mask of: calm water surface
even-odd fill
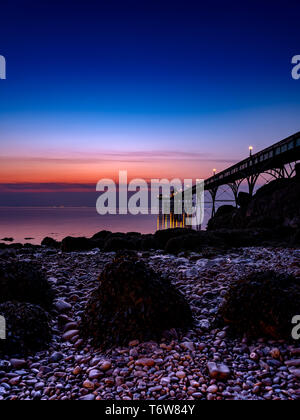
[[[38,244],[47,236],[52,237],[60,241],[67,236],[84,236],[89,237],[102,230],[109,230],[113,232],[126,232],[135,231],[143,233],[154,233],[158,228],[157,219],[157,215],[109,215],[101,216],[97,213],[95,208],[69,208],[28,207],[24,208],[16,207],[0,207],[0,244],[3,238],[14,238],[14,242]],[[209,217],[210,209],[206,210],[203,226],[205,226]]]
[[[113,215],[99,216],[94,208],[15,208],[0,208],[0,239],[10,237],[14,237],[14,242],[40,244],[43,238],[47,236],[60,240],[69,235],[74,236],[91,236],[97,232],[104,229],[116,232],[122,232],[137,231],[143,233],[152,233],[156,231],[157,224],[157,220],[156,216],[150,215],[140,215],[136,216],[128,215]]]

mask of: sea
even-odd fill
[[[60,241],[67,236],[82,236],[89,237],[102,230],[108,230],[114,232],[128,232],[153,233],[157,230],[162,228],[161,223],[159,223],[157,215],[99,215],[94,207],[0,207],[0,243],[28,243],[39,245],[44,238],[48,236]],[[202,228],[205,226],[209,217],[209,209],[206,209],[204,221]],[[168,223],[164,223],[163,228],[170,227],[175,227],[175,225],[170,226]],[[8,238],[12,238],[13,242],[6,242],[2,240]]]

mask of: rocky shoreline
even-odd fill
[[[255,340],[233,338],[228,333],[228,328],[216,328],[213,321],[229,286],[241,276],[257,269],[268,269],[300,276],[300,250],[296,248],[253,247],[197,252],[185,252],[176,256],[163,251],[139,251],[137,256],[159,274],[168,278],[184,295],[191,307],[195,321],[193,327],[180,337],[175,330],[166,331],[164,338],[158,342],[140,342],[134,339],[125,346],[103,350],[92,347],[91,342],[83,340],[79,333],[79,322],[91,291],[98,285],[98,277],[105,265],[113,260],[116,252],[103,252],[97,249],[87,251],[66,253],[58,249],[51,249],[44,246],[2,250],[1,259],[40,263],[46,272],[47,278],[56,293],[54,315],[51,322],[53,336],[48,349],[27,356],[17,355],[0,358],[0,400],[148,400],[222,400],[295,400],[300,398],[300,343],[296,341],[275,341],[262,338]]]

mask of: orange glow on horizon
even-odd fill
[[[134,178],[141,178],[147,180],[158,178],[174,179],[172,178],[187,179],[206,178],[210,176],[210,171],[211,163],[207,162],[199,163],[195,161],[184,160],[179,162],[178,161],[166,160],[165,164],[160,161],[134,162],[120,162],[106,161],[99,163],[81,160],[81,162],[69,162],[66,160],[62,162],[54,162],[45,160],[31,159],[22,160],[22,159],[7,158],[0,161],[0,183],[37,183],[41,184],[46,183],[95,184],[102,178],[107,178],[112,179],[118,184],[119,170],[127,170],[129,181]]]

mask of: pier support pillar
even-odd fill
[[[238,207],[238,198],[239,188],[243,180],[243,179],[232,182],[233,183],[228,184],[232,191],[233,192],[235,201],[236,207]]]
[[[247,177],[247,180],[249,191],[250,196],[253,196],[254,189],[259,176],[259,174],[254,174]]]
[[[212,212],[211,217],[214,217],[216,212],[215,205],[216,201],[216,197],[218,189],[218,187],[216,187],[208,190],[212,198]]]

